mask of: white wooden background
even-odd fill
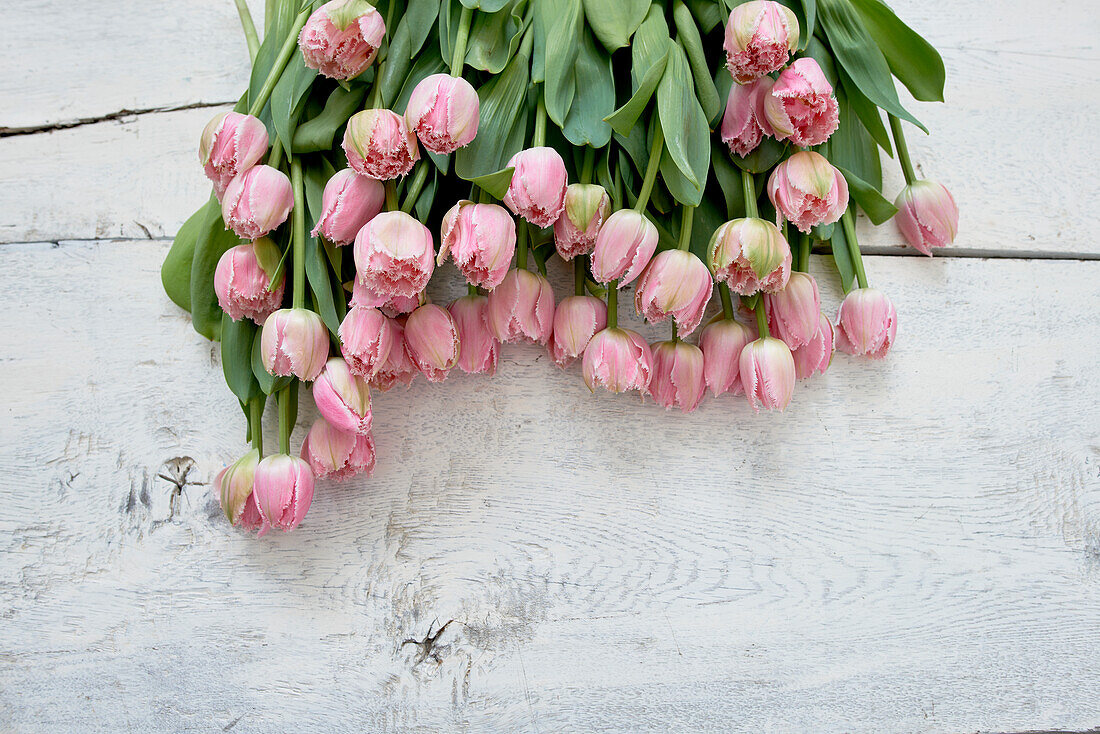
[[[1097,158],[1093,131],[1100,109],[1099,23],[1091,0],[895,1],[900,13],[943,51],[949,72],[948,105],[918,107],[935,135],[911,141],[920,170],[949,184],[963,209],[961,238],[945,257],[913,258],[889,226],[865,234],[871,280],[891,294],[901,315],[897,346],[886,362],[870,364],[838,355],[828,376],[801,385],[787,414],[754,416],[740,399],[709,400],[691,417],[610,395],[590,396],[575,370],[562,374],[536,348],[508,347],[495,379],[461,377],[375,397],[378,470],[371,480],[322,485],[300,531],[256,541],[227,527],[209,490],[213,474],[243,450],[243,421],[221,377],[217,354],[161,292],[157,273],[171,234],[208,191],[194,155],[200,127],[245,84],[247,59],[230,0],[30,2],[0,8],[0,275],[0,384],[0,730],[22,732],[149,731],[807,731],[932,732],[1084,730],[1100,726],[1100,249],[1094,234]],[[815,261],[830,313],[838,302],[838,283]]]

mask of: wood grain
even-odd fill
[[[933,732],[1087,729],[1100,721],[1100,376],[1100,327],[1087,308],[1100,299],[1100,262],[868,258],[869,277],[893,296],[901,315],[898,344],[886,362],[866,363],[839,354],[826,377],[800,384],[788,413],[754,416],[742,399],[711,399],[689,417],[625,397],[589,394],[575,370],[561,372],[535,347],[507,347],[496,378],[462,376],[375,396],[378,468],[372,479],[322,486],[300,531],[258,540],[238,534],[222,521],[208,483],[242,449],[243,420],[221,378],[217,353],[160,293],[157,273],[165,242],[13,244],[0,248],[0,303],[9,319],[0,357],[6,399],[0,433],[0,729],[19,731],[313,731],[802,731]],[[442,301],[458,290],[458,275],[448,265],[434,293]],[[829,311],[837,305],[837,284],[819,268]]]

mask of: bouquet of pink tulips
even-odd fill
[[[853,225],[857,206],[876,225],[893,218],[909,243],[926,255],[954,240],[959,213],[950,193],[938,183],[915,179],[902,124],[921,125],[899,102],[895,79],[918,100],[943,100],[944,68],[938,53],[879,0],[411,0],[267,0],[262,43],[243,0],[236,0],[253,63],[250,84],[234,110],[213,118],[201,134],[200,161],[213,185],[212,198],[182,226],[163,266],[163,286],[204,337],[220,341],[225,378],[245,413],[252,450],[217,476],[218,497],[231,524],[252,530],[293,530],[310,508],[315,478],[344,479],[374,469],[371,392],[408,384],[418,375],[438,383],[453,369],[493,375],[501,343],[542,344],[562,369],[579,360],[588,388],[647,393],[661,406],[693,411],[706,393],[744,395],[753,409],[785,409],[797,381],[826,371],[836,349],[882,359],[895,339],[897,315],[888,296],[869,286]],[[821,312],[818,285],[806,269],[814,246],[830,253],[846,293],[835,322]],[[654,345],[618,323],[618,293],[632,283],[636,312],[650,322],[671,321],[671,339]],[[468,282],[468,294],[445,307],[429,302],[424,289],[448,259]],[[294,457],[290,445],[302,382],[310,385],[319,414]],[[558,301],[546,277],[546,262],[555,255],[574,265],[575,291]],[[900,163],[907,185],[892,204],[882,193],[881,149]],[[278,452],[265,457],[260,419],[271,396],[279,409]],[[722,310],[704,325],[704,313],[716,289]]]

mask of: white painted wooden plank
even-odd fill
[[[79,3],[59,3],[53,0],[4,3],[0,11],[0,22],[6,30],[4,44],[0,45],[0,67],[6,72],[0,84],[0,96],[9,102],[0,107],[0,128],[26,128],[62,124],[114,114],[122,110],[140,110],[237,100],[247,83],[249,71],[248,53],[233,0],[189,0],[172,4],[145,0],[85,0]],[[255,22],[262,34],[264,1],[250,0]]]
[[[870,364],[838,355],[828,376],[801,384],[786,414],[754,416],[744,402],[724,397],[685,417],[624,397],[588,394],[575,370],[560,372],[534,347],[507,347],[496,378],[466,377],[375,396],[379,467],[373,479],[322,487],[301,530],[257,541],[234,532],[220,519],[207,483],[242,448],[243,421],[221,379],[216,352],[159,292],[157,273],[165,243],[121,242],[0,247],[0,301],[8,317],[0,364],[6,399],[0,427],[0,728],[24,731],[298,730],[437,731],[803,731],[932,732],[1085,729],[1100,721],[1100,404],[1100,330],[1089,309],[1100,297],[1100,262],[868,258],[869,276],[892,295],[900,311],[899,342],[887,361]],[[168,477],[180,466],[192,466],[179,492]],[[826,277],[825,300],[835,308],[836,284]],[[452,619],[433,647],[420,642]]]

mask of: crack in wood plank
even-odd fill
[[[58,131],[145,115],[166,113],[197,109],[211,108],[234,104],[234,101],[220,101],[218,102],[197,102],[183,105],[165,106],[140,109],[124,109],[98,116],[79,118],[47,124],[21,127],[0,127],[0,138],[42,134],[47,134]]]

